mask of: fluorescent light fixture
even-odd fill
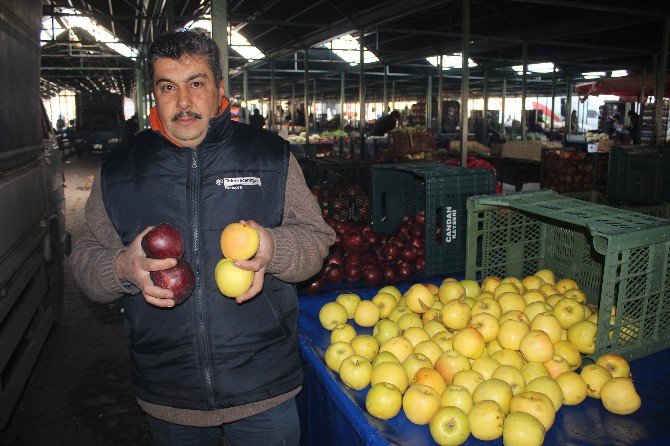
[[[104,42],[104,44],[121,55],[133,59],[137,57],[137,51],[134,49],[122,43],[106,29],[90,18],[79,15],[80,11],[68,8],[62,8],[59,12],[74,15],[67,15],[60,17],[67,28],[63,28],[54,20],[53,35],[52,34],[52,21],[50,17],[44,16],[42,23],[41,40],[47,40],[52,39],[66,29],[71,29],[75,27],[81,28],[89,33],[99,42]],[[47,42],[40,42],[43,45]]]
[[[586,79],[596,79],[600,78],[605,77],[606,73],[604,72],[598,71],[600,72],[587,72],[581,73],[585,80]]]
[[[350,63],[351,67],[357,65],[360,61],[360,49],[359,40],[348,34],[322,44],[322,47],[330,49],[340,58]],[[364,64],[371,63],[379,61],[375,54],[364,47]]]
[[[543,62],[541,63],[527,64],[527,73],[549,73],[553,72],[555,67],[553,63],[549,62]],[[523,75],[523,65],[516,65],[511,68],[519,75]]]
[[[628,75],[628,74],[627,70],[615,70],[611,72],[611,77],[624,77]]]
[[[250,44],[248,40],[236,31],[228,27],[228,31],[230,38],[229,45],[238,53],[249,61],[262,59],[266,57],[258,48]],[[188,23],[184,28],[188,29],[201,28],[206,30],[211,33],[211,20],[207,19],[195,21]]]
[[[450,55],[443,55],[442,65],[444,70],[453,69],[455,68],[458,69],[462,68],[462,53],[454,53]],[[439,62],[439,56],[432,56],[425,59],[432,65],[438,68]],[[468,67],[475,67],[478,65],[470,58],[468,58]]]

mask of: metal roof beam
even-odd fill
[[[670,17],[670,15],[661,11],[652,11],[648,9],[643,9],[639,7],[645,4],[643,1],[642,4],[637,4],[638,8],[632,8],[608,5],[609,4],[600,4],[581,2],[569,0],[507,0],[513,2],[534,4],[558,7],[580,9],[628,15],[647,16],[659,19]]]

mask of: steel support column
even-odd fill
[[[308,70],[309,55],[308,57],[309,48],[305,48],[304,51],[304,116],[305,122],[306,144],[310,143],[309,142],[309,104],[309,68]]]
[[[437,133],[440,133],[442,130],[443,98],[442,100],[443,92],[443,57],[441,54],[438,59],[438,81],[437,104],[436,110],[437,116]]]
[[[552,132],[553,134],[554,128],[555,102],[556,77],[556,69],[554,66],[552,74],[551,97],[551,111],[552,115],[550,118],[550,132]]]
[[[526,139],[527,129],[527,117],[526,106],[527,84],[527,77],[528,55],[528,46],[526,42],[522,42],[522,62],[523,66],[522,79],[522,88],[521,129],[521,135],[522,139]]]
[[[429,74],[427,78],[426,102],[426,121],[425,123],[426,127],[432,127],[432,75]]]
[[[383,96],[382,101],[383,105],[382,110],[382,115],[384,115],[388,114],[389,110],[388,109],[388,97],[387,84],[388,70],[388,66],[384,65],[383,68]]]
[[[145,82],[143,66],[142,62],[138,59],[135,70],[136,84],[136,109],[138,120],[138,124],[140,131],[146,128],[145,87]]]
[[[359,38],[359,100],[360,104],[359,125],[361,144],[361,151],[360,156],[363,157],[365,144],[366,116],[365,108],[366,110],[365,97],[365,82],[364,59],[364,46],[363,42],[364,38],[364,31],[360,29]]]
[[[271,72],[270,87],[270,111],[268,114],[269,120],[269,124],[268,128],[273,131],[276,121],[276,103],[275,80],[275,62],[273,59],[270,63]]]
[[[223,77],[224,94],[229,98],[233,97],[229,88],[228,39],[228,23],[227,0],[211,0],[211,13],[212,37],[219,47],[221,55],[220,60]]]
[[[663,23],[663,30],[658,77],[658,86],[655,99],[656,104],[655,109],[655,144],[657,145],[666,141],[666,134],[662,134],[663,126],[663,109],[665,92],[664,90],[667,73],[667,62],[670,31],[670,19],[666,17]]]
[[[503,79],[502,93],[501,114],[501,130],[503,135],[506,135],[506,119],[505,117],[506,111],[505,109],[506,101],[507,80]]]
[[[340,85],[340,124],[339,126],[342,131],[345,125],[345,73],[346,72],[342,71],[340,76],[341,80]]]
[[[248,70],[245,68],[243,71],[243,91],[244,113],[243,120],[244,118],[244,123],[249,124],[249,114],[248,91]]]
[[[483,116],[482,115],[483,122],[483,144],[489,147],[488,129],[489,125],[487,117],[488,111],[489,90],[488,87],[488,71],[484,71],[484,93]]]
[[[567,135],[573,132],[572,126],[572,122],[571,118],[572,112],[572,89],[573,89],[571,77],[568,74],[566,82],[567,86],[566,99],[566,121],[565,128],[566,142],[567,140]]]
[[[462,64],[461,87],[461,166],[467,166],[467,148],[468,126],[468,108],[469,86],[469,50],[470,28],[470,0],[462,0]]]

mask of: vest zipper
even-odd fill
[[[188,153],[191,160],[189,191],[191,207],[191,228],[193,239],[193,260],[197,286],[196,291],[196,312],[199,354],[203,369],[207,402],[209,407],[215,408],[215,401],[212,382],[212,372],[211,359],[209,353],[209,340],[207,335],[206,316],[206,300],[203,294],[202,273],[202,260],[201,253],[199,203],[200,196],[199,191],[200,175],[198,159],[199,157],[199,150],[193,149]]]

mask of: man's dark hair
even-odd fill
[[[220,51],[215,41],[201,32],[185,30],[175,32],[162,35],[152,43],[149,49],[148,54],[149,73],[153,78],[153,70],[155,62],[159,59],[163,58],[178,59],[185,55],[198,55],[206,57],[213,72],[216,86],[219,87],[223,77],[220,62]]]
[[[394,118],[399,120],[401,116],[400,112],[397,110],[393,110],[390,114],[390,116],[394,117]]]

